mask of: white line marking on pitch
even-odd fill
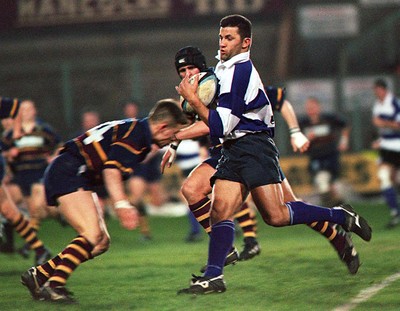
[[[381,290],[388,286],[392,283],[399,279],[400,279],[400,272],[398,272],[388,277],[381,282],[363,290],[354,298],[348,303],[333,309],[333,311],[349,311],[355,308],[357,305],[366,301],[376,294]]]

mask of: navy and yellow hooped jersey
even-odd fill
[[[106,168],[115,168],[120,170],[124,178],[128,177],[151,150],[152,138],[147,118],[145,119],[128,119],[112,121],[101,124],[93,128],[76,138],[65,143],[64,148],[61,152],[68,152],[83,157],[88,170],[95,177],[100,177],[102,170]]]
[[[17,98],[0,97],[0,119],[11,118],[15,118],[18,112],[20,104],[20,102]]]
[[[59,147],[61,143],[60,137],[58,135],[50,125],[40,120],[36,120],[34,126],[30,132],[28,133],[22,129],[22,136],[17,139],[13,138],[13,130],[8,131],[1,140],[4,151],[6,151],[15,146],[18,150],[18,154],[9,164],[13,172],[26,172],[32,170],[40,170],[44,168],[48,165],[47,158],[53,154]]]

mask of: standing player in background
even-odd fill
[[[371,239],[372,231],[366,220],[359,215],[347,204],[330,208],[313,205],[300,201],[284,202],[281,172],[279,162],[279,153],[272,138],[274,133],[274,123],[272,109],[259,76],[250,59],[250,47],[252,43],[251,21],[240,15],[230,15],[221,19],[219,34],[219,60],[215,71],[220,87],[216,110],[209,109],[201,101],[197,93],[198,79],[194,79],[193,84],[189,82],[189,75],[186,75],[177,88],[177,92],[193,107],[205,124],[209,126],[211,136],[220,138],[223,143],[222,154],[217,167],[217,171],[210,180],[213,187],[212,195],[211,216],[212,227],[210,236],[207,268],[203,276],[193,276],[189,287],[182,289],[178,293],[201,294],[224,292],[226,288],[223,273],[225,259],[233,244],[235,228],[232,215],[242,206],[249,193],[266,224],[278,227],[324,221],[335,223],[342,226],[346,231],[354,232],[367,242]]]
[[[24,239],[26,243],[35,253],[35,262],[42,263],[47,260],[50,254],[42,242],[38,237],[36,231],[30,223],[29,221],[19,210],[12,199],[7,187],[3,182],[3,180],[5,173],[5,162],[3,157],[0,153],[0,180],[1,184],[0,191],[0,212],[3,217],[7,219],[20,236]],[[14,138],[20,137],[21,133],[21,116],[19,112],[20,106],[20,100],[0,97],[0,119],[9,118],[15,118],[15,122],[13,126]]]
[[[305,152],[309,146],[309,141],[301,132],[298,122],[291,103],[285,99],[285,88],[267,87],[266,91],[271,104],[274,111],[279,111],[290,129],[291,143],[294,152]],[[326,237],[337,252],[340,258],[347,266],[350,273],[355,274],[358,270],[360,264],[358,255],[348,234],[344,232],[339,233],[334,226],[326,222],[315,222],[309,225],[312,229],[320,233]],[[194,125],[183,129],[176,134],[176,138],[181,139],[185,139],[202,135],[209,134],[209,128],[205,125],[203,121],[199,121]],[[196,74],[202,69],[196,62],[196,58],[186,56],[185,60],[176,61],[177,70],[183,74],[189,71],[189,76]],[[211,151],[211,158],[202,163],[208,164],[212,164],[213,171],[210,170],[208,176],[203,173],[203,176],[194,175],[189,178],[195,177],[201,180],[208,180],[215,171],[215,168],[220,157],[221,147],[217,140]],[[295,196],[289,183],[282,173],[282,185],[285,202],[295,201],[299,199]],[[174,142],[164,156],[162,165],[163,169],[173,153],[176,144]],[[200,220],[210,226],[210,206],[208,206],[207,214]],[[194,193],[211,191],[211,185],[203,183],[204,190],[193,189]],[[246,254],[245,249],[241,254],[241,259],[246,259]],[[202,62],[199,64],[205,64],[205,57],[200,53]],[[250,248],[249,256],[253,255]]]
[[[321,205],[330,207],[338,205],[344,201],[338,191],[336,182],[340,176],[340,159],[341,153],[348,150],[349,142],[350,129],[345,119],[333,113],[322,113],[321,105],[318,99],[314,97],[309,97],[305,103],[305,107],[306,115],[300,119],[300,126],[305,135],[310,141],[310,147],[308,151],[309,161],[309,170],[315,187],[319,192]]]
[[[374,84],[374,89],[376,100],[373,109],[373,123],[377,128],[379,132],[379,139],[375,142],[373,147],[379,150],[380,162],[379,161],[378,177],[380,181],[383,196],[390,210],[390,215],[391,219],[387,225],[388,228],[392,228],[400,224],[400,210],[395,187],[396,183],[396,174],[400,166],[400,100],[393,95],[388,89],[386,81],[382,79],[377,79]]]
[[[139,228],[141,235],[141,239],[144,241],[150,241],[152,237],[148,214],[145,202],[145,195],[149,193],[150,203],[156,207],[161,207],[166,202],[168,197],[164,188],[161,182],[161,177],[162,177],[159,165],[161,159],[160,148],[156,145],[153,144],[151,151],[143,162],[138,165],[136,169],[128,180],[127,185],[130,196],[130,202],[138,209],[139,215]],[[134,119],[138,118],[139,109],[136,103],[131,101],[126,103],[123,108],[124,113],[124,117]]]
[[[74,228],[78,235],[56,256],[44,264],[31,268],[23,273],[21,277],[22,284],[27,287],[34,299],[71,303],[75,302],[66,287],[67,279],[80,264],[107,251],[110,244],[110,239],[104,219],[99,207],[96,194],[92,190],[95,185],[104,183],[106,187],[119,219],[123,227],[130,230],[136,228],[138,221],[138,214],[136,208],[129,203],[125,188],[124,180],[131,174],[150,151],[153,143],[161,147],[171,142],[171,138],[176,131],[187,124],[187,120],[175,101],[170,99],[158,101],[147,118],[138,120],[134,119],[129,119],[106,122],[67,142],[59,155],[48,167],[45,174],[46,197],[49,205],[53,206],[57,205],[67,222]]]

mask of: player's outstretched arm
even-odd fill
[[[105,168],[103,172],[104,183],[114,207],[116,215],[120,221],[121,225],[125,228],[129,230],[135,229],[138,225],[138,219],[139,217],[138,212],[134,206],[130,204],[128,200],[128,196],[126,195],[123,181],[121,173],[118,169],[110,168]]]
[[[192,139],[204,136],[209,134],[209,127],[202,121],[197,121],[189,126],[182,129],[176,133],[174,138],[174,142],[172,142],[167,150],[164,154],[160,166],[162,174],[166,167],[170,168],[175,160],[176,156],[176,151],[178,147],[180,141],[187,139]]]
[[[302,153],[308,150],[310,142],[305,135],[301,132],[297,118],[295,113],[293,107],[289,101],[285,100],[285,101],[281,109],[282,116],[287,124],[289,128],[291,139],[291,144],[294,152],[298,151]]]

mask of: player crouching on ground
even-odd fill
[[[96,194],[92,190],[94,185],[104,183],[115,208],[118,217],[123,227],[129,230],[135,229],[138,223],[138,213],[135,207],[131,205],[125,192],[123,180],[127,178],[144,159],[151,149],[153,143],[163,147],[171,142],[171,137],[181,128],[187,124],[187,120],[177,102],[171,99],[166,99],[158,101],[146,119],[129,119],[107,122],[93,128],[82,135],[66,143],[61,153],[47,168],[45,175],[46,198],[50,206],[57,205],[68,223],[75,229],[78,234],[62,252],[42,265],[30,268],[22,274],[21,281],[29,290],[34,299],[71,303],[75,302],[70,293],[65,286],[68,278],[80,264],[101,254],[108,250],[110,242],[110,238],[101,212],[99,208]]]

